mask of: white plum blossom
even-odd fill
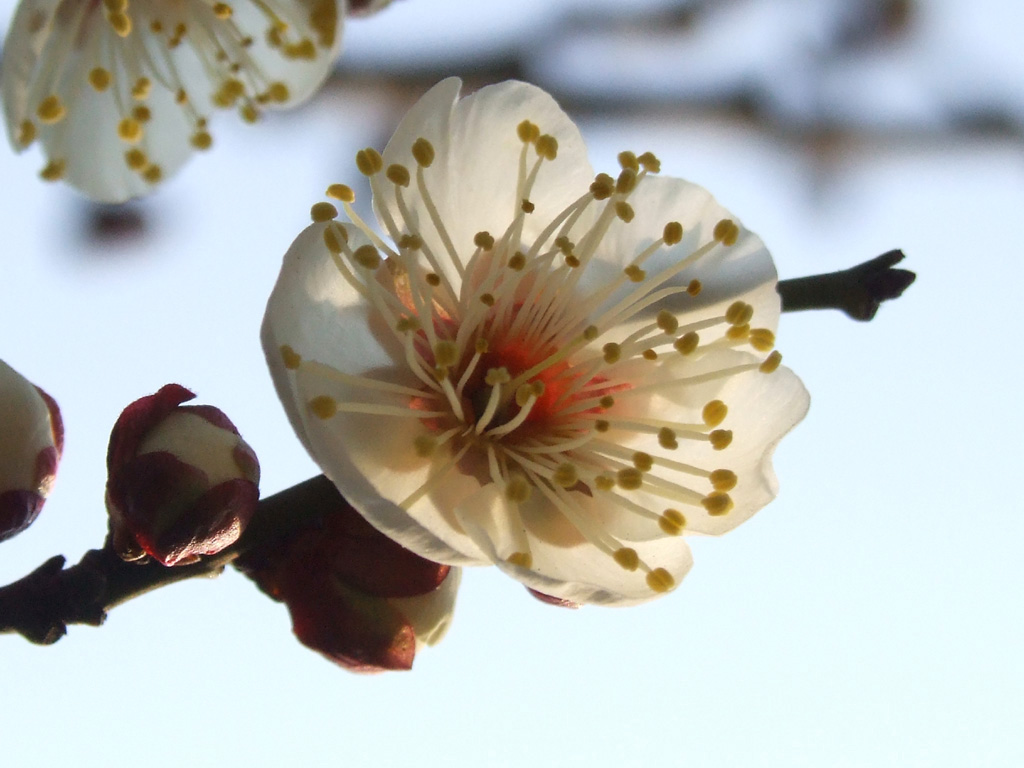
[[[207,150],[213,142],[209,117],[214,108],[234,109],[248,122],[256,121],[264,108],[288,108],[308,98],[325,79],[341,45],[345,0],[22,0],[10,25],[0,66],[0,87],[9,139],[18,152],[39,141],[47,160],[41,178],[52,181],[63,179],[93,200],[116,203],[144,194],[180,167],[194,150]]]
[[[652,153],[621,152],[617,175],[593,174],[580,133],[549,95],[525,83],[506,82],[459,99],[461,81],[449,78],[432,89],[408,113],[382,155],[365,148],[355,158],[372,189],[375,212],[389,242],[357,216],[350,187],[332,184],[327,194],[342,202],[347,218],[326,202],[312,206],[313,222],[289,249],[266,313],[261,337],[277,389],[297,435],[329,478],[368,521],[409,549],[440,563],[493,564],[536,591],[576,603],[629,604],[672,590],[692,565],[686,535],[725,533],[773,499],[778,489],[769,459],[777,441],[805,415],[809,395],[773,348],[780,308],[775,267],[765,247],[702,188],[683,180],[658,176],[660,163]]]

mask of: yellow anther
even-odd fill
[[[107,11],[111,13],[116,13],[125,11],[128,6],[127,0],[103,0],[103,4]]]
[[[441,284],[441,280],[440,276],[433,272],[425,273],[424,279],[427,284],[432,287],[437,287]]]
[[[676,433],[671,428],[663,427],[658,431],[658,441],[660,446],[667,450],[674,450],[678,448],[678,442]]]
[[[616,192],[620,194],[628,194],[636,188],[637,182],[637,173],[633,170],[625,167],[620,173],[616,181]]]
[[[675,341],[673,345],[676,350],[681,354],[685,356],[693,353],[699,345],[699,335],[695,332],[691,331],[686,333]]]
[[[381,265],[381,258],[379,252],[373,245],[366,244],[356,249],[353,254],[353,259],[362,267],[369,270],[375,270]]]
[[[635,174],[639,172],[640,168],[640,164],[636,155],[630,151],[623,151],[618,154],[617,158],[621,168],[624,170],[630,170]]]
[[[119,122],[117,130],[119,138],[124,141],[130,143],[136,143],[142,138],[143,132],[142,126],[137,121],[132,118],[124,118]]]
[[[149,164],[142,172],[142,178],[147,182],[151,184],[155,184],[161,181],[163,177],[162,167],[157,164]]]
[[[644,169],[651,173],[659,173],[661,169],[661,164],[659,159],[652,153],[648,151],[641,154],[638,158],[638,162],[642,165]]]
[[[678,221],[673,221],[666,224],[663,231],[663,239],[666,245],[671,246],[677,244],[681,241],[684,231],[682,226]]]
[[[316,58],[316,49],[311,39],[304,38],[297,43],[285,45],[283,51],[286,58],[312,60]]]
[[[145,123],[150,121],[152,117],[152,112],[148,106],[140,104],[133,107],[132,112],[132,117],[140,123]]]
[[[558,150],[558,143],[554,136],[543,134],[538,137],[535,143],[535,148],[538,156],[550,161],[556,159]]]
[[[716,429],[709,433],[709,439],[714,450],[723,450],[731,444],[733,438],[733,434],[731,430],[726,430]]]
[[[739,228],[731,219],[723,219],[716,224],[713,231],[713,235],[714,239],[722,243],[723,245],[730,246],[734,245],[738,238],[739,234]]]
[[[539,380],[530,381],[530,387],[534,395],[539,398],[544,394],[546,387],[543,381]]]
[[[484,305],[489,307],[494,306],[496,300],[493,294],[489,293],[485,293],[480,295],[479,300]]]
[[[653,466],[653,458],[649,453],[638,451],[633,454],[632,460],[635,468],[641,472],[649,472]]]
[[[688,285],[686,291],[691,297],[695,297],[701,293],[702,289],[702,283],[696,279],[692,279]]]
[[[401,249],[414,250],[419,250],[423,244],[422,240],[418,235],[412,234],[403,234],[399,239],[398,244]]]
[[[626,547],[622,547],[613,553],[613,557],[617,564],[627,571],[636,571],[640,563],[639,556],[635,549]]]
[[[413,441],[414,449],[417,455],[422,458],[427,458],[433,454],[437,447],[437,440],[431,435],[426,434],[416,435]]]
[[[143,76],[138,79],[133,86],[132,91],[132,96],[137,100],[145,100],[151,92],[152,84],[149,78]]]
[[[136,148],[130,150],[125,153],[125,161],[129,168],[136,171],[142,171],[149,163],[148,158],[142,150]]]
[[[521,208],[523,212],[529,214],[533,213],[535,209],[535,205],[529,200],[524,198],[521,203]]]
[[[21,147],[27,147],[34,141],[37,135],[37,130],[34,124],[29,120],[23,120],[19,126],[15,142]]]
[[[507,266],[514,271],[520,271],[526,266],[526,257],[524,253],[518,251],[511,257],[510,257]]]
[[[431,142],[424,138],[420,137],[412,144],[412,155],[419,166],[426,168],[431,166],[435,158],[435,151]]]
[[[276,103],[284,103],[288,101],[290,97],[290,90],[286,83],[277,81],[270,84],[265,94],[267,100]]]
[[[597,326],[591,325],[585,328],[582,334],[583,339],[587,341],[592,341],[596,339],[600,335]]]
[[[749,334],[750,330],[749,324],[731,326],[726,332],[726,337],[731,340],[736,341],[745,340]]]
[[[494,238],[486,231],[482,231],[475,234],[473,242],[476,247],[485,250],[491,250],[494,246]]]
[[[309,403],[310,410],[319,418],[325,420],[334,416],[337,412],[337,403],[334,398],[326,395],[314,397]]]
[[[540,128],[529,120],[525,120],[517,125],[517,135],[522,142],[530,144],[535,143],[540,136]]]
[[[505,489],[505,498],[514,503],[524,503],[529,500],[532,491],[532,487],[528,481],[520,474],[512,474],[507,483]]]
[[[115,32],[118,36],[123,38],[129,36],[132,30],[132,22],[130,17],[124,13],[111,13],[107,15],[108,21]]]
[[[48,125],[57,123],[64,118],[66,114],[66,110],[62,102],[56,94],[51,94],[42,100],[37,108],[36,114],[42,123]]]
[[[150,22],[150,30],[154,35],[158,35],[162,33],[164,28],[161,20],[157,19]]]
[[[734,489],[738,481],[737,475],[733,471],[725,469],[718,469],[711,472],[710,476],[710,480],[715,490],[725,492]]]
[[[782,360],[782,356],[779,351],[775,350],[763,361],[759,367],[759,371],[766,374],[771,373],[778,369]]]
[[[701,503],[711,516],[724,516],[734,508],[734,504],[727,492],[715,491],[702,499]]]
[[[666,509],[659,518],[659,526],[666,534],[674,536],[680,536],[686,524],[685,516],[679,511],[675,509]]]
[[[493,387],[502,384],[508,383],[511,379],[511,377],[508,371],[505,367],[496,367],[488,369],[488,370],[485,376],[485,383],[489,386]]]
[[[600,407],[605,410],[609,409],[614,406],[615,402],[614,396],[607,395],[600,398],[599,403]]]
[[[338,211],[335,206],[328,202],[318,202],[311,206],[310,214],[311,218],[314,223],[323,223],[335,219],[338,215]]]
[[[398,164],[392,164],[388,166],[385,174],[387,179],[398,186],[405,187],[409,186],[411,179],[409,171],[404,165]]]
[[[233,14],[233,10],[231,6],[226,3],[220,2],[214,4],[212,8],[214,15],[221,20],[228,20]]]
[[[355,200],[355,193],[349,186],[337,183],[329,186],[326,191],[327,196],[346,203],[353,203]]]
[[[188,97],[187,93],[183,88],[179,88],[176,92],[175,97],[175,101],[177,105],[182,105],[188,102]]]
[[[489,350],[489,341],[485,338],[481,337],[477,338],[474,344],[474,348],[475,352],[481,354],[481,355],[486,354]]]
[[[565,462],[558,467],[554,472],[552,476],[552,481],[556,484],[566,489],[571,488],[579,482],[579,477],[577,467],[570,462]]]
[[[749,334],[749,343],[757,350],[763,352],[769,352],[774,348],[775,342],[775,336],[774,332],[766,328],[757,328],[751,330]]]
[[[707,403],[702,410],[702,421],[709,427],[716,427],[722,423],[726,417],[728,412],[728,407],[722,400],[712,400]]]
[[[282,345],[280,348],[281,357],[284,364],[287,369],[294,370],[300,367],[302,360],[301,356],[289,345]]]
[[[615,182],[609,174],[600,173],[595,178],[589,189],[596,200],[603,200],[608,198],[614,193],[615,187]]]
[[[643,485],[643,477],[642,472],[634,467],[628,467],[617,471],[616,476],[616,481],[618,486],[625,490],[637,490]]]
[[[571,254],[575,246],[575,244],[567,237],[563,235],[556,238],[554,242],[555,247],[562,253],[566,255]]]
[[[396,330],[401,333],[419,330],[420,324],[416,318],[412,317],[401,317],[396,323]]]
[[[621,347],[618,343],[610,342],[603,345],[603,358],[606,363],[611,364],[617,363],[621,358]]]
[[[594,480],[594,486],[600,491],[608,492],[614,489],[615,485],[615,480],[610,476],[602,474],[595,477]]]
[[[525,406],[531,397],[535,397],[533,389],[529,383],[524,383],[517,388],[515,395],[515,402],[520,408]]]
[[[251,103],[247,103],[239,109],[239,114],[243,121],[250,124],[257,122],[260,116],[258,109]]]
[[[579,267],[581,263],[580,259],[576,255],[570,254],[565,256],[565,262],[566,266],[574,269]]]
[[[66,162],[62,159],[58,160],[51,160],[40,172],[41,179],[45,181],[56,181],[61,179],[64,175],[66,168]]]
[[[358,170],[365,176],[372,176],[379,172],[383,169],[383,160],[380,154],[374,149],[368,147],[356,153],[356,162]]]
[[[88,80],[92,88],[98,92],[103,92],[109,87],[112,80],[111,74],[107,69],[100,67],[95,67],[88,73]]]
[[[656,317],[657,326],[668,335],[672,335],[678,330],[679,322],[675,315],[667,310],[661,310]]]
[[[643,358],[646,360],[653,361],[658,359],[658,353],[654,349],[646,349],[641,353]]]
[[[458,359],[458,348],[456,344],[449,340],[440,340],[434,346],[434,361],[437,366],[449,367],[455,364]]]
[[[626,223],[631,222],[635,216],[635,212],[630,204],[621,200],[616,202],[614,207],[616,215],[619,219]]]
[[[532,568],[533,559],[531,554],[527,552],[514,552],[505,559],[511,565],[527,569]]]
[[[607,420],[599,419],[594,421],[594,426],[595,430],[600,433],[606,433],[610,428],[610,424]]]
[[[745,324],[749,322],[753,315],[753,307],[742,301],[736,301],[731,304],[727,310],[725,316],[725,320],[732,325],[736,326]]]
[[[642,282],[646,276],[646,271],[637,265],[633,264],[625,268],[624,272],[632,282],[637,283]]]
[[[664,593],[670,591],[675,585],[675,581],[671,574],[664,568],[656,568],[646,575],[646,582],[651,590],[658,593]]]

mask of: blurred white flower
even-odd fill
[[[652,154],[621,153],[618,177],[593,174],[578,130],[546,92],[516,81],[492,86],[459,101],[460,81],[449,78],[426,94],[401,123],[382,157],[370,148],[357,154],[357,165],[370,180],[377,217],[393,245],[376,235],[353,211],[351,188],[334,184],[327,193],[343,202],[349,220],[341,224],[329,202],[313,206],[313,222],[291,246],[267,308],[262,338],[275,384],[297,434],[328,477],[371,523],[406,547],[434,561],[456,564],[494,564],[538,592],[578,603],[629,604],[672,590],[692,565],[686,534],[723,534],[751,516],[777,493],[769,458],[776,443],[807,412],[808,394],[772,348],[780,308],[774,264],[763,245],[702,189],[686,181],[657,176],[659,162]]]
[[[118,202],[147,193],[154,185],[176,171],[195,149],[206,150],[212,143],[209,115],[214,108],[236,109],[247,122],[255,122],[263,108],[288,108],[308,98],[323,82],[340,47],[344,14],[339,12],[338,0],[171,0],[21,0],[4,44],[0,83],[8,134],[18,152],[39,140],[47,162],[40,175],[47,180],[62,179],[96,201]]]

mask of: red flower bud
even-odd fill
[[[236,562],[268,595],[287,604],[295,633],[300,642],[349,670],[361,672],[410,669],[418,646],[436,644],[443,636],[450,622],[460,575],[460,569],[434,563],[410,552],[372,527],[354,510],[325,478],[323,482],[313,523],[293,533],[286,544],[248,553]]]
[[[108,450],[107,504],[115,550],[127,561],[150,555],[165,565],[193,563],[202,555],[213,555],[236,541],[255,510],[258,500],[259,465],[256,457],[227,417],[213,406],[181,406],[195,395],[180,385],[168,384],[153,395],[136,400],[123,411],[113,429]]]
[[[63,446],[63,426],[58,406],[52,398],[0,360],[0,541],[9,538],[25,529],[36,519],[53,484]]]

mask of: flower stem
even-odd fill
[[[848,269],[831,273],[800,278],[783,280],[778,283],[778,291],[782,299],[782,312],[790,312],[815,309],[839,309],[855,320],[868,321],[874,317],[882,302],[897,298],[914,282],[916,275],[910,271],[893,267],[905,258],[901,250],[894,249],[868,261]]]

